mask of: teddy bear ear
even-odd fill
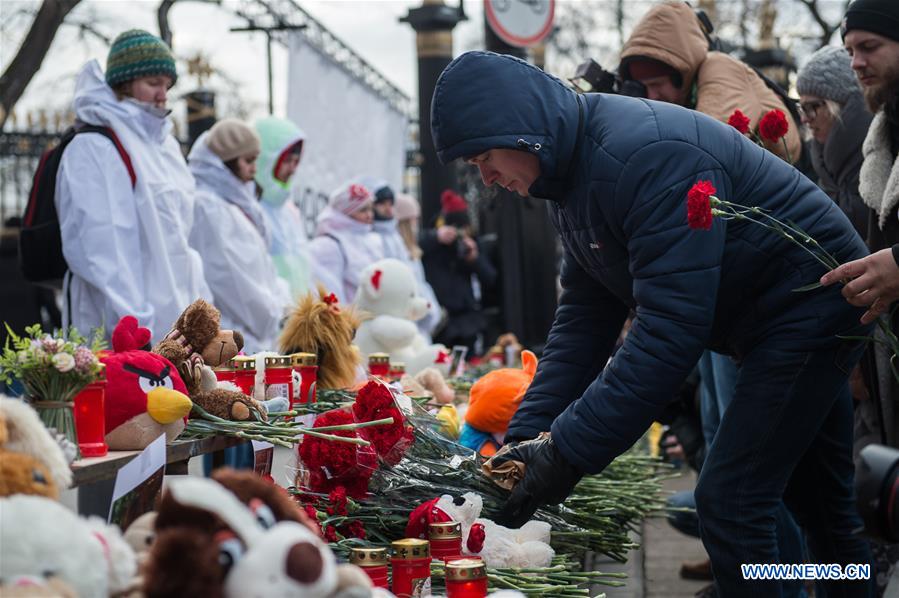
[[[151,337],[151,333],[149,329],[139,326],[138,321],[134,316],[128,315],[122,317],[112,333],[112,343],[114,352],[121,352],[140,349],[149,344]]]
[[[371,285],[375,291],[380,291],[381,279],[383,274],[382,270],[378,269],[374,271],[374,272],[370,278]]]

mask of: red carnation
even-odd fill
[[[765,140],[771,143],[777,143],[786,135],[789,129],[789,124],[783,112],[778,109],[770,111],[763,116],[759,122],[759,135]]]
[[[393,423],[359,429],[360,436],[372,443],[372,445],[380,458],[390,465],[396,465],[402,458],[406,449],[413,441],[413,431],[406,423],[403,415],[396,405],[391,392],[387,386],[377,381],[369,381],[357,394],[356,400],[353,406],[353,412],[358,423],[393,417]]]
[[[328,500],[330,504],[329,513],[330,514],[346,515],[348,513],[347,504],[348,504],[346,487],[338,486],[329,494]]]
[[[340,533],[345,536],[343,537],[365,539],[366,537],[366,532],[363,523],[358,520],[354,520],[341,528]]]
[[[727,123],[736,129],[742,134],[746,134],[749,130],[750,120],[747,116],[738,109],[736,109],[732,115],[728,119]]]
[[[357,498],[364,498],[367,493],[368,482],[377,466],[377,456],[372,446],[364,447],[348,443],[307,436],[299,446],[299,456],[309,472],[308,484],[310,491],[318,493],[328,493],[340,486],[344,487],[347,495]],[[312,428],[349,424],[354,422],[353,414],[343,410],[332,410],[317,416]],[[330,431],[331,435],[353,438],[357,437],[355,430]]]
[[[713,217],[711,209],[710,197],[717,191],[710,181],[699,181],[689,190],[687,198],[688,223],[691,229],[698,229],[707,230],[711,229]]]
[[[324,533],[325,540],[329,543],[335,543],[339,541],[336,528],[332,525],[328,525]]]
[[[469,552],[477,554],[483,549],[483,546],[486,536],[484,524],[476,523],[472,525],[470,530],[466,545]]]

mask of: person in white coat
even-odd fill
[[[401,193],[396,195],[393,207],[393,214],[397,224],[398,233],[402,241],[405,252],[404,259],[410,267],[414,274],[417,282],[419,295],[426,299],[428,303],[428,314],[417,322],[418,328],[429,343],[443,318],[442,309],[431,286],[427,281],[421,260],[422,250],[418,244],[420,209],[419,202],[411,195]]]
[[[309,239],[301,213],[295,202],[291,200],[291,180],[299,165],[305,143],[305,135],[292,121],[274,117],[266,117],[256,121],[255,128],[261,139],[261,152],[257,162],[257,172],[255,178],[261,192],[262,205],[269,235],[269,249],[279,275],[288,282],[291,300],[295,301],[310,290],[311,269]]]
[[[110,49],[105,76],[96,59],[84,66],[77,78],[74,102],[76,122],[109,127],[114,131],[132,163],[136,178],[134,185],[120,153],[109,139],[98,133],[79,133],[63,153],[57,176],[55,199],[60,224],[63,253],[69,268],[64,281],[64,326],[73,325],[83,333],[102,326],[108,338],[120,317],[131,314],[152,331],[154,343],[162,339],[185,307],[198,298],[213,299],[204,278],[201,256],[187,244],[193,218],[194,181],[173,135],[166,105],[167,92],[176,79],[175,62],[168,47],[158,38],[142,30],[130,30],[118,36]]]
[[[188,157],[189,166],[197,184],[194,225],[190,238],[191,245],[204,256],[204,270],[216,307],[220,310],[223,328],[240,330],[244,338],[244,350],[248,353],[274,350],[281,323],[291,303],[287,283],[277,275],[273,261],[268,251],[269,233],[263,211],[256,196],[254,178],[260,147],[259,137],[251,127],[235,119],[225,119],[217,123],[197,139]]]
[[[316,235],[311,244],[315,279],[338,297],[340,303],[351,303],[355,296],[361,271],[368,265],[384,257],[380,238],[373,230],[373,193],[361,183],[352,182],[344,184],[332,193],[327,206],[318,217]]]

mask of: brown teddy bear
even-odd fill
[[[178,370],[187,388],[189,396],[194,403],[212,415],[226,419],[241,421],[251,419],[255,413],[265,420],[267,411],[252,398],[240,392],[217,387],[214,374],[209,369],[226,363],[243,348],[243,339],[240,332],[220,329],[220,312],[214,306],[199,298],[184,310],[169,333],[151,350],[172,362]]]
[[[54,440],[33,409],[22,400],[0,397],[0,497],[22,494],[37,495],[57,500],[61,489],[66,489],[71,482],[71,471],[61,448]]]
[[[340,308],[335,294],[328,294],[324,286],[319,286],[317,294],[311,292],[302,297],[285,324],[279,342],[281,353],[287,355],[303,352],[316,354],[318,358],[318,373],[317,384],[318,388],[335,389],[347,388],[354,385],[357,371],[361,363],[361,357],[357,348],[352,344],[355,333],[361,320],[353,307]]]

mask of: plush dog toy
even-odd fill
[[[328,294],[324,286],[319,286],[316,293],[311,292],[302,297],[286,322],[279,341],[280,354],[287,355],[303,352],[316,354],[318,359],[318,373],[317,384],[318,388],[333,389],[348,388],[354,386],[361,363],[359,352],[352,342],[360,321],[356,311],[352,306],[341,307],[333,294]]]
[[[148,343],[151,333],[147,328],[141,327],[133,316],[124,316],[113,331],[112,340],[113,352],[101,356],[101,360],[106,366],[107,385],[105,402],[106,440],[111,450],[141,450],[164,433],[168,441],[174,440],[185,428],[184,421],[192,407],[185,384],[172,362],[160,355],[141,349]]]
[[[148,563],[145,590],[147,598],[167,596],[200,596],[212,598],[241,598],[249,596],[268,596],[322,598],[355,596],[354,584],[363,584],[363,589],[371,586],[368,578],[353,565],[337,565],[333,554],[325,543],[305,525],[294,520],[277,520],[271,505],[262,498],[254,497],[246,504],[219,482],[201,478],[183,477],[171,479],[161,502],[156,523],[157,534]]]
[[[17,495],[0,500],[0,595],[7,596],[27,586],[47,586],[42,596],[66,596],[59,589],[67,587],[73,590],[72,596],[83,598],[104,598],[127,589],[136,571],[136,565],[133,553],[116,526],[107,524],[98,518],[83,519],[56,501],[36,496]]]
[[[0,396],[0,496],[9,496],[15,494],[26,494],[42,496],[53,499],[58,499],[60,490],[66,489],[71,482],[72,475],[67,461],[60,446],[56,443],[33,409],[23,401]]]
[[[411,269],[401,261],[388,258],[369,265],[362,271],[355,301],[356,307],[371,316],[363,320],[356,333],[355,341],[365,358],[372,353],[388,353],[392,361],[405,363],[407,373],[413,376],[422,370],[433,365],[441,353],[445,351],[444,345],[428,344],[417,328],[415,322],[425,316],[428,310],[428,302],[416,294],[417,284]]]
[[[162,355],[174,364],[184,380],[189,396],[194,403],[212,415],[226,419],[241,421],[251,419],[255,413],[265,420],[266,409],[253,399],[233,388],[220,388],[216,383],[214,374],[210,369],[226,363],[243,348],[243,340],[240,332],[220,329],[220,313],[214,306],[199,298],[184,310],[163,340],[152,349],[153,353]]]
[[[537,358],[533,352],[525,350],[522,354],[522,369],[512,368],[503,368],[491,371],[475,382],[470,391],[470,398],[460,439],[460,444],[477,451],[482,455],[488,457],[496,453],[503,444],[503,439],[509,424],[532,381],[537,367]]]

